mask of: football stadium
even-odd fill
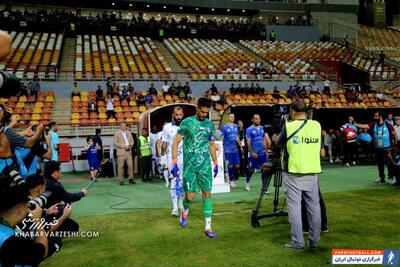
[[[400,2],[396,0],[106,0],[94,1],[3,0],[0,6],[0,266],[292,266],[363,265],[400,266]]]

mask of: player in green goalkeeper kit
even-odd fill
[[[199,98],[197,106],[196,115],[187,118],[182,121],[172,147],[172,160],[171,173],[176,177],[180,171],[177,162],[178,145],[183,140],[183,184],[185,195],[183,202],[184,210],[180,218],[180,224],[183,228],[187,225],[189,213],[189,209],[194,198],[196,192],[202,191],[203,203],[203,211],[205,219],[205,234],[210,238],[216,238],[217,236],[212,230],[211,226],[212,210],[212,204],[211,193],[213,177],[217,176],[218,169],[216,153],[216,149],[214,141],[214,128],[213,124],[208,118],[211,100],[204,98]],[[213,162],[213,169],[211,163],[210,154]]]

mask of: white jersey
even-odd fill
[[[152,153],[152,154],[155,158],[157,154],[156,144],[159,139],[161,139],[162,132],[159,132],[155,134],[151,133],[150,136],[150,142]]]
[[[172,160],[172,148],[173,142],[178,130],[179,130],[179,126],[175,125],[175,123],[174,122],[170,122],[165,125],[162,132],[162,137],[161,135],[162,142],[166,142],[168,145],[167,144],[166,157],[167,163],[171,164]],[[178,158],[177,158],[179,163],[183,163],[183,142],[180,142],[178,149]]]

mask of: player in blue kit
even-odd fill
[[[92,181],[94,178],[95,180],[100,167],[100,162],[98,152],[101,148],[98,144],[94,144],[93,139],[92,137],[89,137],[85,140],[87,140],[87,145],[85,145],[85,149],[87,153],[87,155],[90,171]]]
[[[245,187],[246,191],[250,191],[250,180],[255,170],[258,169],[260,170],[263,164],[267,162],[268,158],[267,153],[268,148],[271,146],[271,141],[267,133],[264,132],[264,128],[260,125],[261,121],[259,114],[254,114],[252,119],[253,125],[252,125],[246,129],[246,133],[247,145],[249,152],[249,157],[248,170],[246,174],[246,183]],[[262,174],[262,182],[264,182],[266,178]]]
[[[244,153],[243,149],[241,146],[239,136],[239,131],[238,126],[234,123],[235,119],[235,115],[231,112],[229,115],[229,122],[222,127],[221,131],[224,148],[225,159],[228,164],[228,172],[230,183],[230,188],[235,188],[237,187],[234,181],[238,178],[239,174],[240,160],[240,153]]]

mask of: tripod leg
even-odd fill
[[[262,201],[265,193],[268,189],[269,184],[271,179],[271,176],[266,176],[266,179],[263,179],[263,183],[258,201],[256,205],[256,207],[252,212],[252,219],[251,217],[253,227],[259,227],[260,225],[258,217],[259,210],[261,206]]]

